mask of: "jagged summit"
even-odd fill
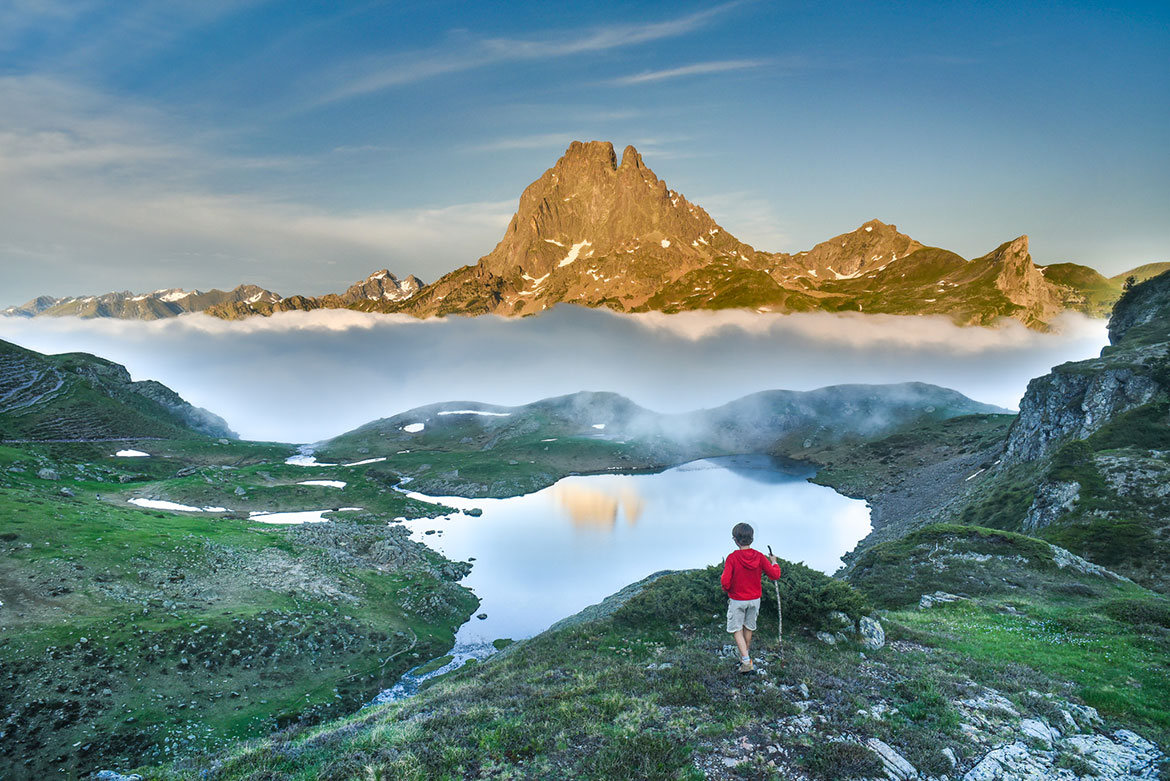
[[[67,306],[43,297],[2,313],[23,316],[66,314],[112,317],[164,317],[195,310],[230,319],[293,310],[344,308],[378,312],[404,312],[415,316],[499,314],[509,316],[535,314],[561,303],[631,312],[739,308],[764,312],[845,311],[907,315],[945,315],[961,325],[991,325],[1006,316],[1036,328],[1047,328],[1060,312],[1071,309],[1101,316],[1121,294],[1126,274],[1107,279],[1091,269],[1066,262],[1039,269],[1030,257],[1027,236],[1021,236],[972,261],[942,248],[929,247],[875,217],[808,250],[794,253],[760,251],[726,231],[702,208],[660,180],[633,146],[624,147],[620,160],[609,141],[573,141],[559,159],[524,190],[502,238],[491,252],[425,286],[413,275],[401,280],[383,268],[339,294],[280,297],[257,288],[239,288],[212,301],[203,294],[185,297],[184,291],[157,291],[146,304],[108,306],[91,298],[71,300]]]

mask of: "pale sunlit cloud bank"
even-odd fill
[[[582,390],[616,391],[651,409],[668,413],[712,406],[764,389],[808,390],[832,384],[921,381],[955,389],[977,400],[1015,409],[1030,379],[1063,362],[1094,357],[1107,342],[1104,321],[1068,315],[1053,333],[1037,333],[1010,321],[998,328],[960,328],[944,318],[845,314],[764,315],[744,312],[627,315],[563,306],[539,317],[512,319],[493,317],[417,320],[409,317],[330,310],[227,322],[198,314],[154,322],[104,320],[0,318],[0,337],[40,352],[87,351],[127,365],[135,379],[155,379],[168,385],[192,402],[223,416],[242,437],[295,442],[316,441],[419,405],[460,400],[512,405]]]

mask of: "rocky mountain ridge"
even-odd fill
[[[0,438],[27,441],[81,441],[141,437],[179,437],[204,436],[233,439],[237,436],[222,418],[207,410],[190,404],[165,385],[152,380],[134,381],[124,366],[98,357],[81,353],[47,356],[0,340]]]
[[[137,294],[130,291],[114,292],[93,296],[55,298],[47,296],[40,296],[20,306],[14,306],[0,311],[2,315],[24,317],[51,316],[72,316],[86,318],[104,317],[120,319],[151,320],[167,318],[190,312],[201,312],[218,305],[237,303],[247,306],[265,305],[281,300],[277,294],[254,285],[246,284],[225,292],[217,289],[204,292],[199,290],[187,291],[179,288],[163,289],[143,294]]]
[[[524,190],[514,215],[498,245],[475,264],[456,269],[427,286],[412,276],[400,281],[384,268],[340,294],[280,296],[253,286],[181,297],[177,291],[64,299],[41,297],[2,313],[21,316],[64,315],[153,319],[195,310],[230,319],[287,311],[336,308],[405,313],[419,317],[492,314],[511,316],[535,314],[562,303],[628,312],[739,308],[764,312],[853,311],[907,315],[940,314],[964,325],[992,325],[1005,316],[1042,330],[1066,309],[1102,317],[1120,295],[1127,276],[1140,279],[1166,264],[1151,264],[1108,279],[1089,267],[1066,263],[1037,267],[1030,256],[1027,235],[1005,243],[986,255],[969,260],[944,249],[927,246],[877,219],[795,254],[759,251],[727,232],[707,212],[657,177],[633,146],[626,147],[619,161],[611,142],[574,142],[557,162]]]

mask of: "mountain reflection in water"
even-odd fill
[[[703,459],[653,474],[571,476],[535,493],[504,499],[470,499],[462,497],[433,497],[450,507],[482,510],[481,517],[463,514],[405,521],[412,537],[456,560],[475,558],[471,572],[461,583],[482,599],[477,616],[460,629],[457,640],[462,648],[504,637],[524,638],[656,571],[715,565],[734,548],[729,531],[736,522],[747,521],[755,527],[757,546],[772,545],[779,556],[831,573],[841,565],[840,557],[870,530],[867,505],[840,495],[829,488],[808,483],[809,467],[762,457]]]
[[[635,525],[646,504],[631,482],[614,477],[606,484],[591,486],[563,483],[555,485],[552,490],[554,500],[566,514],[573,526],[579,529],[591,529],[610,530],[615,527],[620,512],[629,526]]]

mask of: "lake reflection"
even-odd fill
[[[756,527],[756,548],[771,546],[779,556],[831,573],[841,565],[840,558],[870,530],[867,505],[806,481],[813,471],[757,457],[700,460],[653,475],[607,475],[568,477],[541,491],[508,499],[439,498],[445,504],[461,508],[479,507],[484,515],[407,521],[412,537],[457,560],[476,559],[471,574],[462,582],[480,597],[487,620],[472,619],[460,629],[456,643],[469,644],[505,637],[517,639],[534,635],[559,620],[658,570],[700,567],[718,563],[734,548],[729,529],[742,520]]]

